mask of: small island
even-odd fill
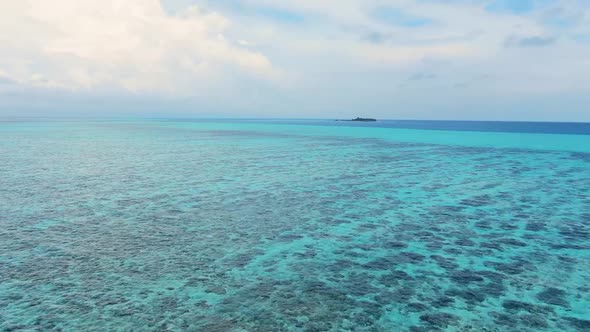
[[[367,122],[374,122],[378,120],[371,118],[363,118],[357,117],[357,118],[349,120],[335,120],[338,121],[350,121]]]

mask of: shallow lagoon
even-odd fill
[[[147,121],[93,122],[7,122],[0,125],[0,330],[52,330],[347,331],[590,331],[590,136],[334,127],[254,123]]]

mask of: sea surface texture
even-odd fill
[[[7,120],[0,122],[0,331],[545,331],[590,331],[590,125],[573,125],[573,136],[561,125],[544,124],[537,133],[533,124],[518,132],[519,124],[495,123],[486,131],[467,131],[472,124],[423,124],[363,126],[303,121],[70,121],[54,122]]]

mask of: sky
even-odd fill
[[[590,0],[203,0],[0,0],[0,116],[101,116],[321,118],[373,117],[387,119],[490,120],[539,121],[590,121]]]

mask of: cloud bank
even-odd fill
[[[0,1],[0,115],[28,109],[30,96],[43,101],[47,109],[89,106],[87,101],[104,100],[114,111],[134,104],[139,112],[147,103],[163,117],[170,114],[286,117],[351,117],[362,113],[372,117],[395,118],[561,120],[590,120],[590,112],[585,107],[590,101],[590,4],[584,0],[324,0],[235,0],[225,1],[203,0],[53,0]]]
[[[167,14],[158,0],[115,0],[105,1],[83,0],[21,0],[0,2],[0,75],[22,85],[73,90],[84,89],[123,89],[131,91],[163,91],[173,93],[186,92],[203,83],[224,79],[228,71],[238,71],[245,74],[271,78],[275,74],[273,67],[268,58],[261,54],[242,47],[225,38],[224,34],[230,25],[228,19],[216,12],[206,12],[195,6],[190,6],[175,16]]]

